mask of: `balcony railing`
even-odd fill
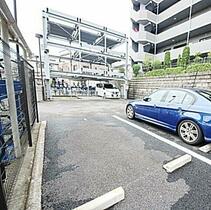
[[[135,22],[139,22],[147,20],[155,23],[157,22],[157,16],[153,13],[147,10],[138,10],[140,11],[131,10],[131,19],[135,21]]]
[[[148,42],[155,43],[156,36],[155,35],[151,33],[146,31],[142,31],[140,30],[136,32],[137,31],[131,30],[131,38],[136,42],[141,42],[145,43]]]
[[[189,30],[192,31],[198,28],[200,28],[209,24],[211,24],[211,18],[210,20],[211,14],[211,10],[207,12],[195,17],[196,18],[191,19],[191,21],[186,21],[183,23],[173,27],[159,34],[158,35],[157,39],[157,43],[160,43],[166,40],[171,39],[178,36],[188,32]]]
[[[211,41],[211,39],[207,40],[206,40],[199,42],[195,43],[191,43],[189,44],[190,50],[190,54],[193,55],[194,55],[199,52],[202,53],[206,53],[210,51]],[[171,52],[171,59],[177,59],[180,53],[181,55],[184,47],[180,47],[182,48],[173,49],[169,52]],[[163,59],[164,61],[165,52],[161,53],[160,53],[156,55],[156,57],[157,59],[162,61]]]

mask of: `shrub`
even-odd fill
[[[155,60],[152,64],[153,69],[161,69],[161,62],[159,60]]]
[[[177,67],[181,67],[182,65],[182,58],[180,53],[177,60]]]
[[[211,70],[211,63],[206,63],[202,64],[198,63],[197,64],[193,64],[188,66],[186,70],[186,72],[191,73],[197,72],[201,72]]]
[[[139,64],[138,64],[134,64],[132,68],[133,68],[133,72],[135,76],[136,78],[138,74],[139,74],[140,66]]]
[[[194,62],[196,63],[200,63],[202,60],[200,51],[199,53],[198,51],[195,55]]]
[[[153,66],[153,63],[151,59],[145,59],[143,63],[145,68],[146,68],[147,71],[152,70]]]
[[[181,67],[177,67],[173,68],[169,68],[156,70],[151,71],[146,73],[145,76],[162,76],[174,74],[180,74],[182,73],[184,69]]]
[[[172,75],[188,73],[202,72],[207,71],[211,71],[211,63],[206,63],[202,64],[198,63],[199,64],[194,64],[190,65],[185,69],[182,67],[169,68],[163,69],[154,70],[146,73],[145,76],[161,76]]]
[[[164,60],[164,64],[165,68],[169,68],[171,65],[171,55],[169,51],[168,50],[165,54]]]
[[[182,63],[183,67],[185,67],[186,68],[189,63],[190,59],[190,48],[191,47],[187,46],[183,49],[182,58]]]

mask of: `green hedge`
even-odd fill
[[[201,64],[197,63],[199,64],[195,64],[189,65],[185,71],[185,72],[189,73],[193,73],[199,71],[197,72],[202,72],[211,70],[211,63],[207,63]]]
[[[169,68],[163,69],[153,70],[145,73],[144,76],[159,76],[172,75],[188,73],[201,72],[207,71],[211,71],[211,63],[205,63],[203,64],[195,64],[189,65],[186,69],[182,67]]]
[[[184,69],[181,67],[176,67],[174,68],[170,68],[155,70],[150,71],[146,73],[145,72],[145,76],[162,76],[174,74],[179,74],[183,73]]]

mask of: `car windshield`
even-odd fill
[[[109,89],[113,89],[114,88],[112,84],[104,84],[104,88]]]
[[[211,101],[211,91],[206,91],[202,90],[204,91],[199,91],[200,96],[201,95],[210,101]]]

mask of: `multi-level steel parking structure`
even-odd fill
[[[125,62],[125,69],[127,72],[128,62],[128,40],[126,35],[102,26],[97,25],[79,18],[64,14],[47,8],[43,13],[43,30],[44,52],[44,64],[46,79],[47,82],[52,77],[62,78],[77,79],[85,78],[88,80],[120,80],[125,81],[127,77],[111,77],[108,71],[112,71],[112,64],[119,62]],[[57,68],[56,65],[61,61],[65,61],[70,64],[68,68]],[[104,72],[100,73],[96,72],[96,65],[104,68]],[[123,52],[120,52],[115,49],[121,45],[125,45]],[[93,70],[93,75],[91,71],[84,71],[84,66],[82,65],[86,63],[86,68]],[[76,62],[78,62],[76,66]]]
[[[170,50],[172,59],[177,59],[179,54],[181,54],[184,46],[189,45],[192,56],[198,52],[205,54],[211,51],[211,1],[209,0],[131,0],[131,30],[132,48],[130,53],[131,57],[134,62],[142,62],[146,59],[155,59],[163,61],[165,52]]]

